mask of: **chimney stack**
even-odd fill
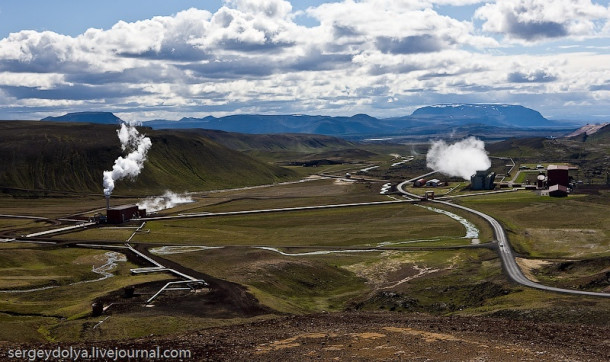
[[[110,207],[110,195],[105,195],[106,199],[106,210],[108,211]]]

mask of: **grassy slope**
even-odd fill
[[[339,138],[321,135],[297,134],[274,134],[270,135],[264,134],[243,134],[213,130],[195,129],[188,132],[194,132],[225,146],[236,150],[245,151],[254,150],[277,151],[310,152],[316,152],[323,149],[353,148],[354,144]]]
[[[189,190],[189,191],[272,183],[294,177],[294,173],[289,170],[262,162],[243,153],[229,149],[200,136],[195,136],[183,132],[161,133],[151,132],[151,138],[153,145],[150,151],[149,161],[141,175],[130,190],[145,189],[156,190],[160,188],[169,188],[180,191]]]
[[[329,160],[339,163],[358,163],[379,156],[375,153],[364,149],[365,145],[351,142],[331,136],[307,134],[245,134],[212,130],[198,129],[189,131],[206,137],[229,148],[247,153],[256,158],[284,166],[291,165],[297,165],[293,170],[304,175],[322,171],[318,168],[300,167],[303,163],[316,160]]]
[[[85,124],[28,122],[22,121],[0,122],[0,151],[5,161],[0,166],[0,186],[15,188],[56,190],[82,192],[101,192],[102,172],[111,168],[115,159],[121,154],[120,146],[116,133],[116,126]],[[191,190],[203,190],[212,188],[263,184],[294,177],[294,172],[256,160],[242,153],[229,149],[201,136],[186,132],[143,130],[151,139],[153,144],[143,171],[134,184],[130,181],[118,181],[116,188],[116,194],[155,193],[174,188],[178,191]]]

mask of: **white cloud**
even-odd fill
[[[90,29],[76,39],[84,52],[110,55],[151,57],[174,59],[180,60],[185,59],[191,60],[205,57],[194,45],[194,41],[204,36],[209,25],[208,21],[212,15],[207,11],[192,8],[178,13],[174,16],[156,17],[146,20],[130,23],[120,21],[108,30]]]
[[[261,15],[270,18],[287,18],[290,14],[292,10],[292,6],[290,2],[282,0],[224,0],[227,5],[243,12],[255,15]]]
[[[66,63],[73,63],[78,60],[75,40],[71,37],[62,35],[47,31],[43,32],[38,32],[30,30],[26,30],[18,33],[12,33],[6,38],[0,40],[0,70],[9,70],[15,72],[48,72],[48,69],[52,69],[65,68]]]
[[[574,53],[583,47],[541,50],[538,55],[529,54],[518,42],[531,43],[556,37],[600,35],[607,10],[586,0],[566,1],[501,0],[481,6],[475,14],[484,21],[480,30],[471,21],[461,21],[437,12],[439,5],[470,5],[483,2],[474,0],[409,0],[393,1],[369,0],[326,3],[306,10],[307,15],[319,20],[319,25],[307,27],[296,23],[291,3],[281,0],[229,0],[213,14],[206,10],[188,9],[171,16],[160,16],[131,23],[121,22],[106,30],[92,29],[74,37],[48,32],[20,31],[0,41],[0,116],[6,112],[40,114],[46,112],[50,114],[90,109],[116,111],[127,119],[131,119],[250,112],[271,113],[311,113],[337,115],[368,113],[379,116],[401,116],[416,105],[451,102],[489,102],[524,103],[537,109],[535,102],[556,99],[552,106],[567,104],[571,95],[575,102],[591,101],[592,107],[599,104],[610,80],[610,57],[603,47],[592,48],[589,53]],[[501,40],[491,38],[490,33],[506,34]]]
[[[603,20],[607,20],[609,12],[606,7],[593,3],[589,0],[550,0],[546,1],[532,0],[498,0],[497,2],[484,5],[475,12],[475,17],[484,20],[482,28],[485,31],[503,34],[510,39],[523,42],[532,42],[550,39],[574,36],[592,36],[599,32]]]

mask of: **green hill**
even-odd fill
[[[539,157],[544,155],[546,148],[551,141],[541,137],[533,137],[531,138],[519,138],[511,139],[494,143],[487,143],[486,148],[490,154],[498,156],[499,155],[513,157]]]
[[[246,151],[254,150],[263,151],[318,152],[321,150],[334,149],[353,148],[354,144],[345,140],[331,136],[304,134],[246,134],[204,129],[194,129],[191,131],[224,145],[235,150]]]
[[[193,129],[188,131],[201,135],[223,145],[236,150],[245,152],[249,155],[267,161],[282,165],[297,164],[303,164],[313,160],[331,160],[338,163],[351,162],[356,162],[368,159],[376,153],[362,149],[363,144],[355,143],[331,136],[308,134],[248,134],[202,129]]]
[[[0,126],[0,151],[3,156],[0,166],[0,188],[11,188],[96,193],[102,193],[102,171],[111,169],[116,158],[122,154],[115,126],[77,123],[57,123],[18,121],[1,121]],[[269,164],[217,143],[202,135],[183,131],[154,131],[146,128],[140,131],[151,138],[152,146],[142,172],[135,181],[123,180],[117,182],[114,195],[134,195],[153,194],[169,189],[178,192],[204,190],[271,183],[296,177],[291,170]]]

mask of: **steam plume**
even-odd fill
[[[479,170],[486,170],[491,166],[491,162],[485,150],[484,142],[474,137],[470,137],[450,145],[441,140],[433,142],[426,156],[427,164],[428,167],[449,176],[459,176],[468,181],[472,175]]]
[[[141,171],[148,152],[152,144],[150,138],[140,135],[135,127],[123,123],[117,132],[121,145],[123,151],[129,151],[126,157],[120,156],[116,159],[112,171],[103,171],[103,181],[104,193],[107,197],[111,194],[115,186],[115,181],[128,177],[134,179]]]
[[[145,199],[137,204],[139,208],[147,209],[147,212],[153,212],[165,209],[171,208],[179,204],[194,202],[191,196],[184,194],[180,195],[175,193],[171,191],[166,191],[162,196],[154,197],[150,197]]]

